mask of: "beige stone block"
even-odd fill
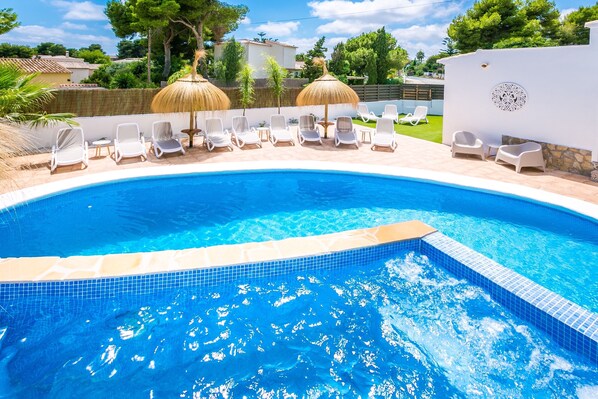
[[[57,263],[60,258],[56,257],[35,257],[31,258],[7,258],[0,261],[0,281],[10,282],[25,281],[37,281],[40,277],[46,273]]]
[[[305,238],[279,241],[275,243],[281,258],[290,258],[310,256],[323,253],[330,252],[328,246],[318,242],[317,238],[311,237]]]
[[[206,248],[196,248],[192,249],[188,249],[184,250],[176,251],[173,261],[177,266],[178,270],[187,270],[203,268],[208,267],[209,263]]]
[[[149,253],[143,254],[143,262],[141,266],[142,273],[147,273],[166,272],[178,270],[178,266],[174,260],[175,255],[177,251],[171,250],[166,251],[160,251]]]
[[[266,261],[278,259],[282,257],[279,247],[275,241],[269,241],[271,242],[255,243],[251,243],[246,245],[244,250],[246,259],[249,263]]]
[[[99,270],[102,277],[113,276],[120,276],[141,274],[143,273],[142,264],[142,253],[132,253],[134,254],[129,254],[107,255],[103,257]]]
[[[219,246],[207,247],[207,252],[208,266],[215,266],[230,265],[242,263],[246,263],[247,261],[244,253],[239,246],[221,245]]]
[[[420,221],[410,221],[408,222],[382,226],[377,228],[376,236],[379,243],[387,243],[411,239],[420,238],[437,230]]]

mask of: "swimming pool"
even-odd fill
[[[283,170],[279,171],[242,173],[236,172],[131,180],[73,190],[61,195],[41,199],[3,212],[0,219],[0,235],[7,238],[0,244],[0,256],[86,255],[197,247],[321,234],[417,219],[430,225],[447,235],[592,311],[598,311],[598,224],[595,220],[521,199],[411,179],[351,173]]]
[[[589,398],[597,392],[598,370],[577,356],[558,347],[551,340],[513,316],[479,288],[455,278],[417,251],[405,250],[361,264],[349,264],[339,269],[318,269],[265,279],[246,279],[211,287],[164,290],[147,295],[95,300],[60,297],[26,297],[10,303],[0,315],[0,326],[10,326],[0,341],[0,396],[61,398],[148,397],[316,397],[396,397],[534,397]]]

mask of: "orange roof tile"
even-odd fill
[[[11,63],[15,65],[20,69],[27,73],[33,73],[37,72],[44,73],[65,74],[69,74],[72,72],[60,65],[56,62],[51,60],[45,59],[34,59],[12,58],[0,58],[0,63],[4,64]]]

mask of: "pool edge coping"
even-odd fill
[[[437,230],[420,221],[410,221],[362,229],[350,230],[329,234],[304,237],[294,237],[281,240],[224,245],[176,250],[103,255],[60,257],[53,256],[41,257],[0,258],[0,283],[34,283],[85,280],[166,273],[263,262],[308,257],[421,238]]]
[[[204,173],[291,170],[341,172],[378,175],[426,180],[433,183],[447,184],[465,188],[488,191],[497,194],[503,194],[516,196],[554,206],[561,207],[588,217],[598,220],[598,205],[579,199],[526,186],[445,172],[441,172],[419,169],[366,164],[356,164],[339,162],[317,161],[250,161],[206,164],[194,164],[159,166],[152,168],[136,168],[97,173],[86,176],[80,176],[30,187],[6,193],[0,195],[0,210],[7,208],[29,201],[64,191],[110,182],[122,181],[130,179]]]

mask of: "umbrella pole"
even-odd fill
[[[324,132],[325,130],[324,138],[327,139],[328,120],[328,103],[325,103],[325,107],[324,124]]]
[[[194,123],[195,121],[194,112],[192,109],[190,113],[189,128],[189,132],[190,130],[189,137],[189,146],[190,148],[193,147],[193,139],[195,127]]]

